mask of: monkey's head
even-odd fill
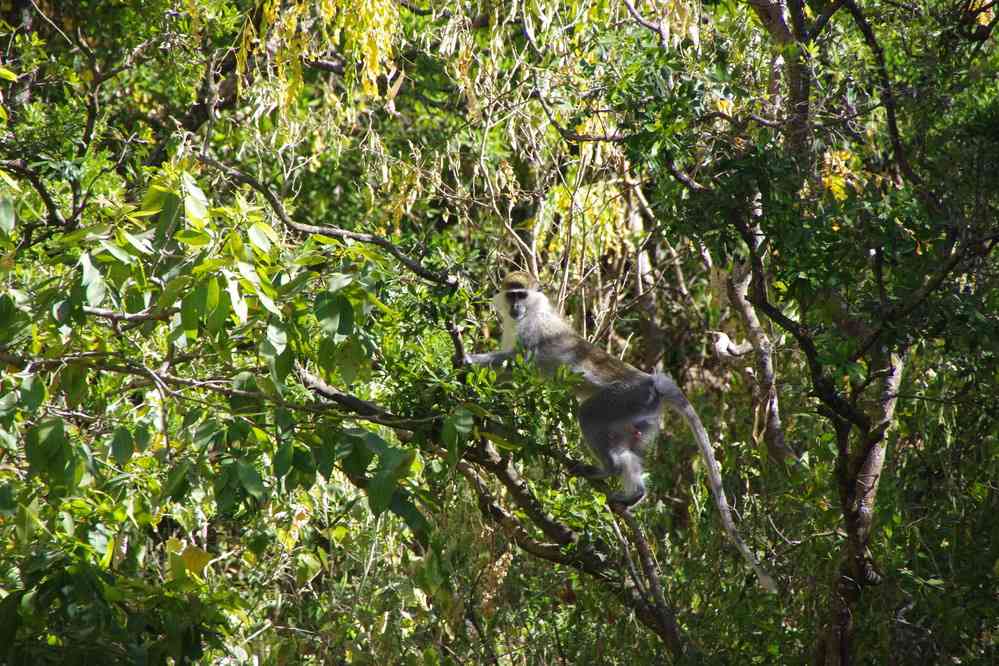
[[[502,317],[518,321],[522,319],[530,312],[534,311],[548,303],[547,299],[540,290],[537,281],[527,273],[518,271],[508,274],[502,282],[500,290],[493,299],[493,305]]]

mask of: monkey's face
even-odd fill
[[[510,316],[515,320],[520,320],[527,314],[528,298],[529,294],[527,290],[508,290],[504,295]]]
[[[520,321],[538,306],[538,298],[545,298],[538,289],[536,281],[526,273],[516,272],[509,274],[503,281],[500,290],[493,299],[494,306],[502,318],[514,321]]]
[[[511,289],[497,293],[493,300],[494,307],[500,315],[505,319],[516,321],[523,319],[528,313],[533,300],[531,291],[526,289]]]

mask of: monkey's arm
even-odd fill
[[[515,358],[515,352],[511,351],[498,351],[476,354],[466,354],[464,358],[465,365],[487,365],[491,367],[499,366],[506,362],[511,361]]]

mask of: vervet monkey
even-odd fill
[[[530,275],[514,271],[503,280],[500,292],[493,297],[493,304],[502,321],[502,350],[495,352],[465,355],[467,364],[499,365],[522,353],[549,376],[560,366],[565,366],[582,379],[576,394],[582,400],[578,415],[583,438],[601,467],[581,466],[575,472],[590,478],[604,478],[616,475],[622,479],[623,491],[610,496],[608,500],[627,509],[644,498],[643,461],[645,450],[659,432],[663,404],[667,405],[684,417],[694,436],[705,464],[710,485],[728,535],[758,576],[761,585],[769,591],[777,591],[773,578],[765,573],[736,530],[722,484],[719,468],[706,432],[695,410],[669,374],[643,372],[584,340],[558,313]]]

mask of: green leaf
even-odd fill
[[[185,217],[189,224],[199,230],[203,229],[205,224],[209,221],[208,202],[207,198],[194,179],[189,173],[186,172],[181,175],[181,179],[184,195],[184,205]]]
[[[0,197],[0,231],[10,234],[13,230],[15,225],[15,213],[12,200],[7,197]]]
[[[89,253],[82,253],[80,260],[80,265],[82,268],[82,276],[81,283],[85,290],[86,301],[90,306],[95,307],[101,305],[105,298],[107,291],[107,286],[101,273],[93,264]]]
[[[442,430],[442,438],[447,448],[447,462],[450,467],[455,467],[461,455],[461,444],[474,427],[474,417],[467,409],[459,408],[452,413],[445,421]]]
[[[216,305],[210,310],[206,320],[206,326],[211,333],[217,333],[224,329],[231,313],[231,304],[229,292],[221,289],[221,284],[217,278],[212,280],[208,289],[208,295],[206,299],[206,308],[212,297],[212,285],[214,285],[218,295],[217,296]]]
[[[213,277],[209,277],[202,285],[204,292],[204,299],[203,314],[210,313],[218,306],[221,292],[221,287],[217,278]]]
[[[281,323],[272,320],[268,325],[266,333],[268,341],[276,354],[281,354],[286,350],[288,338],[287,331]]]
[[[131,265],[135,263],[136,259],[134,256],[119,246],[101,239],[100,244],[105,250],[119,261],[127,265]]]
[[[63,367],[59,374],[59,387],[66,396],[67,404],[74,407],[82,403],[86,398],[89,393],[89,387],[87,383],[87,378],[89,371],[87,367],[81,364],[72,363]]]
[[[296,560],[295,573],[296,583],[300,586],[305,585],[315,578],[322,569],[322,564],[316,556],[308,552],[302,552],[297,555]]]
[[[28,461],[30,471],[47,482],[53,490],[72,490],[82,477],[83,470],[78,457],[66,438],[63,420],[58,417],[52,417],[42,421],[36,426],[28,430],[25,436],[25,454]]]
[[[19,401],[19,392],[11,391],[0,398],[0,420],[6,420],[12,417],[16,414],[17,408]]]
[[[338,296],[327,292],[322,292],[317,297],[315,303],[315,314],[323,331],[329,335],[333,335],[338,332],[340,325],[341,308],[338,301]]]
[[[161,497],[165,499],[170,499],[174,501],[180,501],[186,494],[190,487],[190,480],[191,462],[185,460],[178,463],[172,468],[168,475],[167,480],[162,489]]]
[[[151,433],[148,427],[141,425],[134,430],[133,435],[135,447],[136,450],[142,452],[147,449],[151,440]]]
[[[367,469],[374,457],[374,453],[365,443],[365,431],[344,432],[343,443],[348,449],[342,463],[343,469],[348,475],[356,477],[364,477]]]
[[[374,514],[378,515],[388,508],[398,485],[399,480],[407,476],[415,456],[413,451],[387,446],[378,455],[378,464],[373,477],[369,483],[367,489],[370,508]]]
[[[127,428],[120,427],[115,430],[111,444],[111,451],[115,460],[120,466],[124,466],[130,459],[134,452],[134,442],[131,433]]]
[[[155,252],[150,242],[144,237],[133,235],[126,231],[121,230],[121,234],[130,245],[142,254],[152,255]]]
[[[391,512],[400,517],[411,531],[416,539],[422,544],[426,544],[431,527],[427,520],[410,499],[407,493],[400,491],[394,493],[390,506]]]
[[[180,295],[193,281],[192,277],[185,275],[180,275],[170,280],[166,285],[156,301],[155,309],[160,310],[164,310],[172,307]]]
[[[12,82],[16,82],[19,78],[17,74],[11,70],[5,67],[0,66],[0,78]]]
[[[353,281],[353,276],[349,274],[337,273],[332,273],[327,278],[327,291],[330,293],[334,293],[347,286]]]
[[[199,425],[194,434],[192,443],[195,449],[201,451],[220,442],[225,430],[215,419],[209,418]]]
[[[196,333],[199,327],[199,322],[205,311],[205,305],[207,298],[207,287],[203,284],[201,284],[184,296],[181,307],[181,320],[184,331],[195,334],[190,337],[196,337]]]
[[[336,360],[339,371],[344,382],[349,385],[353,383],[369,360],[368,356],[360,342],[353,336],[342,346]]]
[[[257,413],[260,409],[260,404],[257,398],[235,394],[230,399],[230,406],[234,413],[242,414]],[[239,373],[232,380],[233,388],[240,391],[255,392],[259,391],[256,379],[252,373],[244,371]]]
[[[261,477],[253,465],[239,459],[236,463],[238,477],[242,486],[247,493],[259,502],[263,502],[266,497],[266,489],[263,484]]]
[[[22,381],[20,389],[19,400],[21,405],[28,413],[33,414],[44,401],[46,393],[44,382],[35,374],[28,374]]]
[[[177,241],[193,247],[201,247],[209,245],[212,239],[210,235],[206,232],[189,229],[184,229],[175,233],[174,237]]]
[[[338,296],[340,312],[339,323],[337,333],[342,336],[348,336],[352,334],[354,330],[354,312],[352,304],[346,297]]]
[[[226,273],[227,277],[227,292],[230,298],[230,305],[238,320],[241,324],[246,322],[248,318],[248,306],[241,294],[238,279],[233,276],[229,273]]]
[[[271,377],[278,392],[283,392],[284,381],[290,373],[293,365],[293,355],[290,349],[286,349],[283,353],[271,356],[268,360],[268,365]]]
[[[248,236],[252,245],[259,249],[262,253],[266,254],[270,252],[272,245],[272,241],[276,242],[277,237],[274,231],[267,225],[261,222],[257,222],[250,227],[248,231]]]
[[[277,478],[283,478],[291,469],[294,458],[294,445],[290,441],[280,446],[276,453],[273,461],[274,473]]]

